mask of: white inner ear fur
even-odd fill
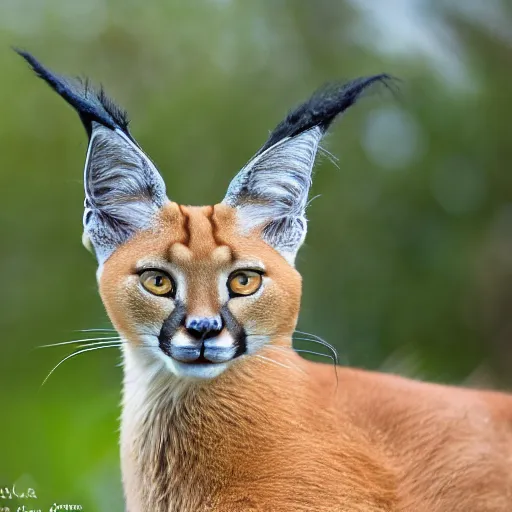
[[[240,230],[246,234],[257,227],[263,226],[263,239],[276,249],[293,266],[295,257],[306,236],[307,224],[305,213],[315,157],[323,132],[319,127],[314,127],[296,136],[284,139],[262,153],[248,163],[238,174],[229,186],[224,202],[237,209]]]
[[[88,149],[84,173],[84,182],[86,201],[86,208],[84,214],[84,231],[95,250],[98,261],[101,265],[118,246],[131,237],[136,231],[150,227],[155,213],[168,201],[163,180],[149,158],[120,129],[112,130],[94,122],[93,129]]]

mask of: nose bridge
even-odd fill
[[[213,268],[202,264],[198,269],[197,267],[188,275],[188,283],[186,311],[187,317],[204,318],[215,318],[219,316],[220,307],[220,303],[218,294],[217,273]]]
[[[219,240],[217,232],[219,228],[215,219],[215,207],[210,206],[200,207],[180,206],[184,227],[187,234],[182,243],[171,247],[171,260],[181,262],[180,267],[184,269],[186,281],[185,302],[187,316],[199,318],[212,318],[220,315],[221,301],[218,282],[219,276],[219,269],[223,268],[232,261],[233,257],[231,249]]]
[[[187,312],[184,324],[187,331],[188,335],[195,339],[204,342],[206,339],[217,336],[223,329],[223,324],[220,312],[220,307],[217,289],[217,274],[214,269],[203,264],[195,272],[191,272],[189,276],[189,282],[187,308]]]

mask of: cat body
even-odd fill
[[[185,207],[168,199],[164,180],[130,133],[126,115],[99,90],[92,89],[88,83],[61,77],[46,69],[30,54],[20,52],[39,76],[77,110],[89,136],[85,173],[84,244],[97,255],[99,290],[110,319],[123,340],[124,378],[121,431],[121,460],[127,512],[304,512],[308,511],[412,512],[504,512],[512,510],[512,398],[505,394],[461,389],[417,382],[395,376],[307,362],[291,348],[300,307],[301,278],[293,263],[307,232],[306,209],[314,161],[321,138],[336,116],[350,108],[364,91],[375,84],[391,85],[388,75],[379,75],[320,90],[286,117],[271,134],[268,140],[232,181],[223,201],[211,207]]]

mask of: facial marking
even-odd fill
[[[211,255],[211,258],[214,264],[218,265],[220,267],[224,266],[230,263],[233,259],[233,255],[231,249],[226,245],[221,245],[214,249]]]
[[[159,338],[159,346],[164,353],[179,363],[199,365],[207,363],[214,364],[226,363],[245,351],[245,335],[242,328],[226,313],[221,310],[224,300],[218,293],[219,269],[228,268],[234,257],[231,248],[215,237],[217,226],[213,219],[213,207],[195,208],[180,206],[179,210],[182,217],[180,224],[186,233],[168,246],[166,269],[178,268],[182,278],[174,277],[178,285],[176,306],[163,323]],[[149,260],[145,265],[152,266]]]
[[[188,246],[192,252],[195,260],[209,260],[212,253],[218,246],[215,234],[215,227],[212,222],[212,207],[182,207],[181,210],[188,218],[189,241]]]
[[[180,265],[185,265],[190,264],[194,257],[193,252],[185,245],[179,242],[170,246],[168,254],[170,261],[176,262],[182,264]]]
[[[168,317],[163,323],[161,331],[159,335],[159,343],[160,347],[164,352],[169,353],[169,343],[176,333],[178,329],[182,324],[185,318],[186,314],[186,310],[185,306],[181,302],[177,302],[174,309]]]
[[[236,355],[242,355],[246,350],[246,334],[243,327],[237,320],[234,316],[229,309],[227,305],[224,305],[221,310],[221,316],[225,324],[227,329],[232,335],[237,342]]]

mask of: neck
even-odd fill
[[[221,376],[210,381],[185,381],[172,375],[162,367],[148,362],[135,361],[129,347],[125,355],[125,372],[121,443],[124,483],[130,512],[146,510],[201,510],[203,495],[215,496],[226,483],[227,476],[239,473],[240,457],[250,457],[257,444],[268,445],[277,426],[292,424],[298,402],[296,398],[306,374],[301,366],[302,360],[282,343],[279,349],[268,349],[261,352],[262,358],[254,356],[237,361]],[[272,410],[281,411],[274,419],[269,410],[270,397],[272,401]],[[284,422],[283,411],[291,420]],[[279,389],[286,381],[286,390]],[[275,428],[270,427],[272,422],[276,423]],[[198,494],[197,489],[205,490]]]
[[[393,499],[389,490],[393,485],[374,450],[356,428],[331,406],[338,389],[332,367],[327,368],[331,377],[323,379],[321,386],[313,385],[318,368],[302,359],[289,346],[276,349],[267,346],[260,354],[264,359],[255,356],[243,358],[217,378],[210,381],[185,382],[163,371],[135,364],[126,353],[121,448],[124,487],[128,512],[169,512],[228,511],[281,509],[278,504],[292,499],[296,512],[311,511],[311,489],[321,489],[327,503],[339,503],[340,497],[351,495],[352,503],[373,504],[360,510],[390,510],[388,505]],[[337,486],[325,487],[325,480],[340,482]]]

